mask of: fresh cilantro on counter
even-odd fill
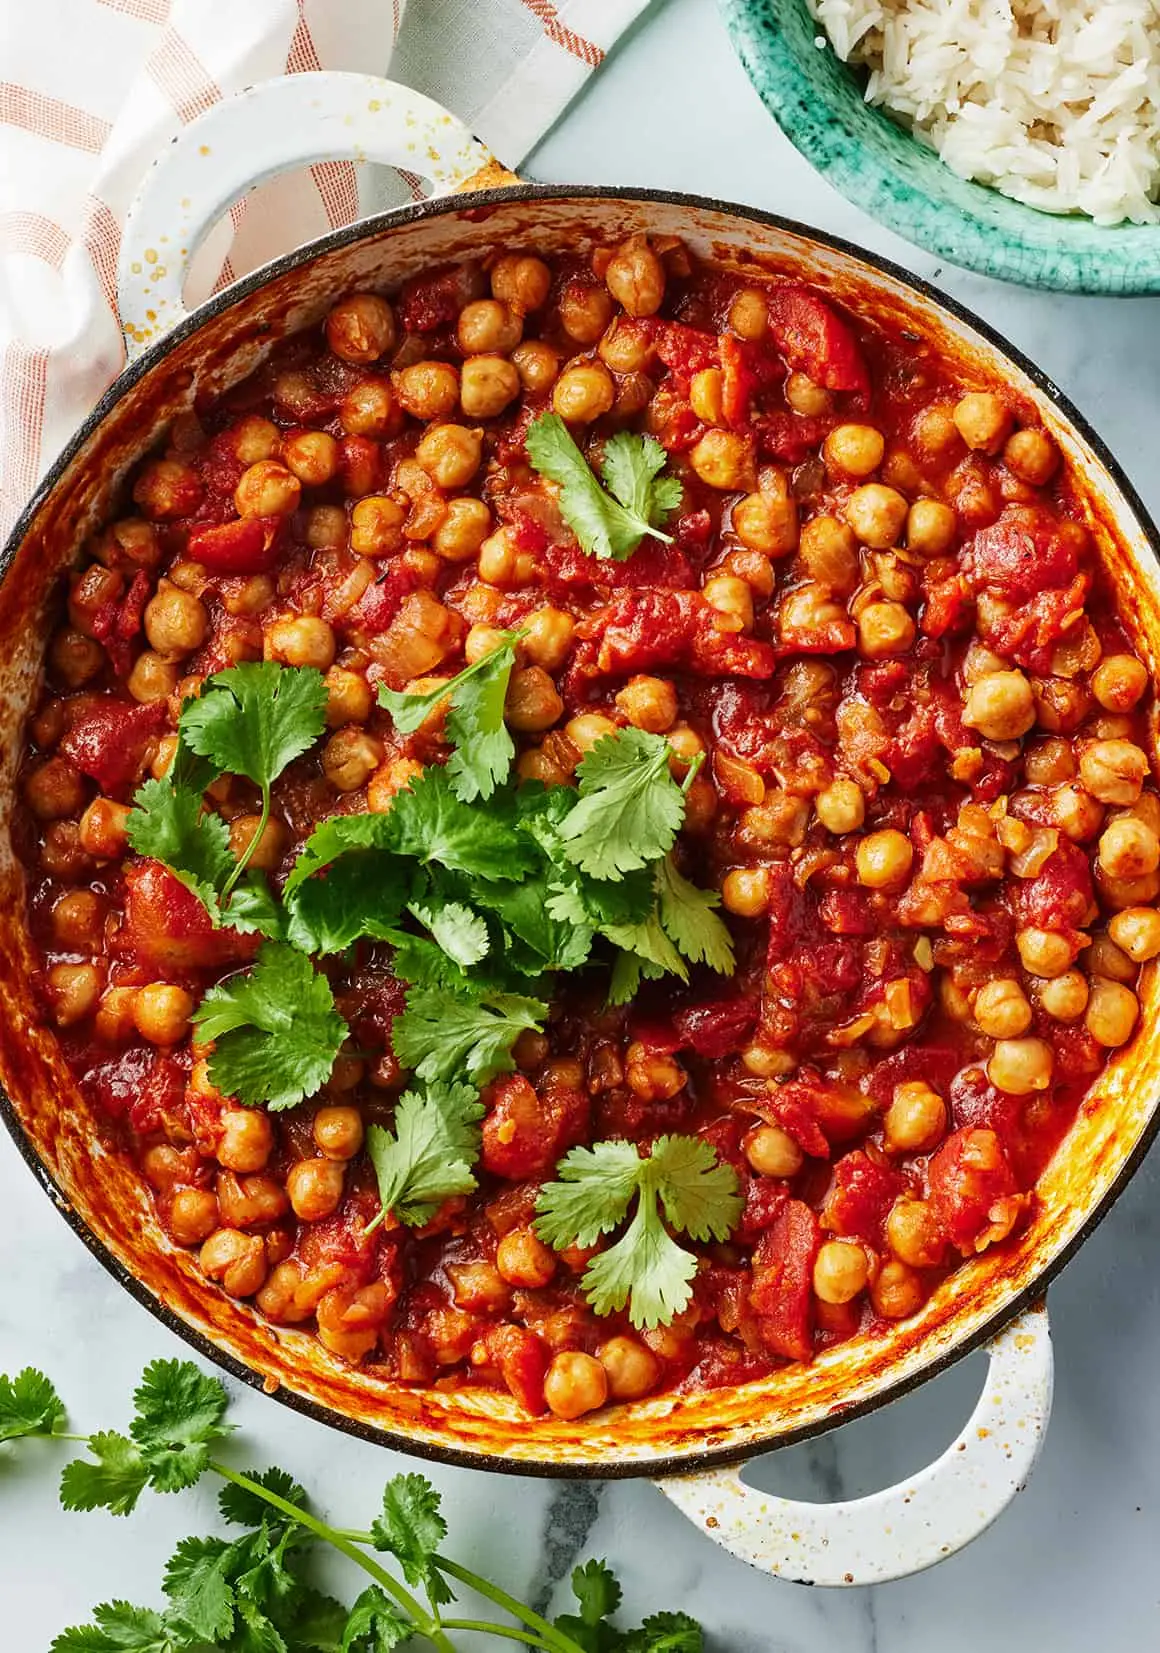
[[[557,1166],[558,1179],[542,1187],[537,1203],[536,1232],[557,1250],[574,1246],[589,1247],[624,1222],[635,1197],[637,1210],[618,1241],[589,1260],[582,1282],[588,1301],[599,1316],[628,1307],[631,1323],[641,1329],[668,1323],[689,1304],[698,1259],[673,1239],[670,1228],[697,1241],[726,1241],[739,1219],[743,1204],[734,1168],[718,1161],[713,1146],[696,1136],[668,1135],[657,1138],[646,1157],[630,1142],[608,1140],[572,1149]]]
[[[672,537],[660,530],[682,500],[682,485],[678,478],[659,475],[668,459],[664,448],[654,438],[622,431],[605,441],[600,469],[603,487],[558,413],[543,413],[529,425],[525,446],[534,469],[560,487],[560,510],[584,551],[597,557],[626,560],[647,536],[670,543]]]
[[[401,1223],[414,1226],[429,1222],[445,1199],[472,1192],[477,1186],[473,1168],[479,1157],[481,1142],[479,1123],[485,1111],[474,1086],[432,1082],[424,1092],[406,1091],[396,1104],[393,1134],[382,1126],[371,1125],[367,1132],[367,1150],[375,1171],[381,1202],[380,1214],[363,1231],[369,1234],[390,1213]]]
[[[621,1588],[603,1561],[588,1561],[571,1575],[578,1611],[549,1620],[508,1592],[441,1553],[448,1531],[438,1491],[421,1473],[403,1473],[387,1481],[377,1515],[365,1531],[331,1523],[313,1511],[306,1491],[281,1469],[240,1472],[215,1455],[233,1427],[224,1420],[229,1400],[223,1384],[188,1362],[160,1360],[149,1365],[134,1396],[135,1412],[127,1433],[108,1431],[77,1437],[89,1454],[66,1465],[61,1481],[60,1502],[67,1511],[102,1509],[128,1516],[146,1489],[169,1493],[194,1486],[208,1473],[223,1482],[219,1513],[232,1536],[188,1537],[179,1543],[162,1576],[165,1606],[154,1609],[117,1599],[95,1607],[90,1624],[64,1630],[53,1639],[48,1653],[206,1653],[210,1647],[243,1653],[384,1653],[417,1637],[441,1653],[460,1653],[479,1632],[553,1653],[703,1653],[702,1630],[680,1611],[651,1614],[636,1630],[618,1630],[611,1621],[621,1605]],[[11,1379],[0,1375],[0,1440],[60,1435],[66,1422],[64,1404],[47,1378],[30,1367]],[[368,1584],[350,1606],[320,1592],[310,1580],[320,1549],[346,1558],[368,1576]],[[500,1610],[494,1622],[452,1611],[457,1583]]]
[[[413,734],[440,705],[448,708],[444,730],[453,749],[446,765],[456,796],[468,803],[489,798],[506,778],[516,750],[504,719],[505,700],[515,657],[515,645],[522,633],[509,631],[496,649],[432,691],[415,695],[379,687],[379,703],[390,713],[398,733]]]

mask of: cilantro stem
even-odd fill
[[[442,1619],[443,1629],[469,1631],[492,1635],[539,1649],[550,1650],[550,1644],[537,1637],[518,1629],[499,1625],[489,1621],[461,1619]]]
[[[208,1467],[224,1479],[254,1495],[343,1554],[371,1576],[403,1609],[415,1624],[418,1633],[426,1637],[443,1653],[455,1653],[454,1646],[442,1632],[439,1620],[425,1609],[419,1600],[361,1549],[358,1541],[368,1544],[373,1543],[369,1534],[351,1535],[325,1523],[244,1474],[235,1471],[212,1459]],[[570,1646],[561,1653],[572,1653]]]
[[[705,761],[706,754],[703,750],[695,755],[690,764],[682,783],[681,789],[683,794],[687,795]]]
[[[246,869],[267,826],[271,810],[271,787],[269,783],[262,785],[262,804],[258,825],[224,885],[221,894],[221,902],[224,904]]]
[[[540,1645],[550,1649],[552,1653],[581,1653],[576,1642],[534,1611],[489,1581],[441,1555],[437,1555],[432,1559],[440,1571],[456,1579],[503,1609],[537,1633],[542,1639]]]

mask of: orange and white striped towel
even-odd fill
[[[7,532],[39,477],[124,362],[116,309],[115,276],[121,225],[144,172],[167,140],[221,97],[269,76],[328,68],[388,74],[437,99],[461,118],[510,166],[515,168],[646,4],[646,0],[37,0],[0,0],[0,535]],[[335,161],[276,180],[246,199],[210,239],[191,276],[190,296],[195,299],[307,239],[405,196],[411,184]]]

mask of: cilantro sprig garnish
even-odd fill
[[[671,543],[662,526],[682,501],[682,485],[678,478],[660,475],[668,459],[664,448],[654,438],[620,431],[605,443],[598,479],[558,414],[545,412],[529,425],[525,446],[533,467],[559,487],[559,509],[585,552],[596,557],[626,560],[647,536]]]
[[[669,852],[684,817],[685,797],[670,772],[671,749],[663,737],[632,728],[602,737],[578,764],[579,800],[560,824],[560,835],[569,859],[594,878],[614,881]]]
[[[428,692],[411,694],[379,686],[379,703],[390,713],[398,733],[412,735],[441,704],[448,707],[444,731],[453,749],[446,766],[455,795],[466,803],[489,798],[506,778],[516,750],[503,717],[506,697],[521,632],[507,632],[494,650],[441,686]]]
[[[304,1488],[279,1467],[241,1472],[216,1455],[230,1431],[226,1388],[191,1363],[160,1359],[148,1367],[134,1396],[134,1415],[127,1430],[67,1436],[83,1444],[87,1454],[66,1465],[61,1481],[61,1503],[68,1512],[100,1509],[128,1517],[147,1490],[166,1493],[189,1489],[210,1475],[220,1482],[220,1533],[183,1538],[166,1565],[161,1582],[165,1605],[146,1608],[118,1598],[94,1607],[91,1623],[63,1630],[52,1641],[48,1653],[259,1653],[385,1653],[417,1638],[442,1653],[465,1651],[480,1633],[554,1653],[703,1653],[702,1631],[685,1613],[657,1612],[635,1629],[621,1630],[612,1622],[621,1604],[621,1589],[604,1561],[588,1561],[571,1575],[577,1611],[548,1619],[507,1591],[441,1552],[449,1533],[439,1493],[426,1477],[414,1472],[395,1475],[385,1484],[378,1512],[364,1531],[317,1514]],[[62,1435],[65,1405],[47,1377],[30,1367],[11,1379],[0,1375],[0,1440]],[[320,1591],[312,1580],[317,1561],[328,1552],[356,1565],[368,1583],[350,1605]],[[500,1611],[495,1622],[461,1615],[454,1604],[459,1584]]]
[[[480,1153],[480,1122],[485,1111],[474,1086],[433,1083],[423,1092],[408,1091],[400,1097],[396,1106],[393,1132],[374,1124],[367,1130],[367,1150],[376,1174],[381,1202],[380,1213],[363,1232],[372,1232],[390,1212],[398,1222],[414,1227],[430,1221],[446,1198],[471,1193],[477,1185],[473,1169]]]
[[[697,1136],[669,1135],[660,1137],[644,1157],[631,1142],[610,1141],[572,1149],[558,1165],[558,1179],[543,1187],[537,1202],[536,1232],[555,1249],[591,1246],[623,1223],[635,1199],[636,1211],[621,1238],[589,1260],[582,1282],[588,1301],[599,1316],[628,1307],[630,1322],[639,1329],[668,1323],[690,1304],[697,1257],[674,1240],[670,1229],[699,1241],[726,1241],[738,1221],[743,1204],[734,1168],[718,1161],[712,1146]]]

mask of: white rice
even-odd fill
[[[841,58],[869,69],[866,100],[900,115],[958,174],[993,186],[1012,197],[1051,213],[1082,212],[1101,224],[1160,222],[1160,0],[807,0]]]

